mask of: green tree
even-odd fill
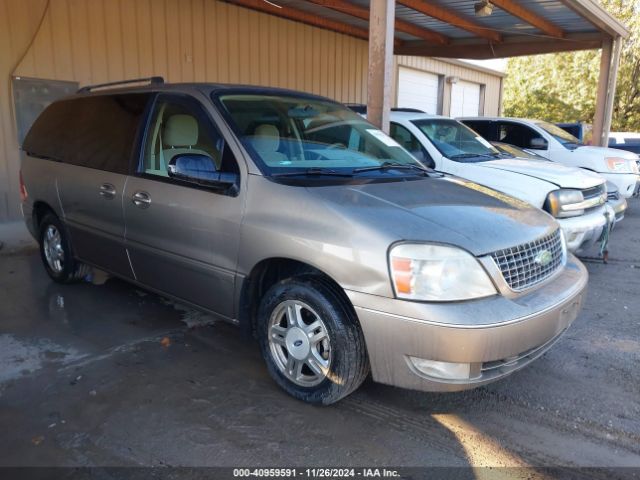
[[[508,116],[538,118],[556,122],[564,121],[569,122],[578,121],[592,123],[595,112],[595,101],[601,52],[592,50],[512,58],[508,61],[504,90],[504,114]],[[624,42],[621,54],[612,122],[612,130],[625,131],[640,131],[640,0],[602,0],[603,7],[630,28],[631,34]]]

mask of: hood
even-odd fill
[[[373,183],[358,185],[309,188],[308,192],[319,197],[322,201],[339,214],[352,228],[385,233],[391,242],[401,240],[450,244],[464,248],[477,256],[532,241],[553,231],[559,226],[552,217],[525,202],[461,178],[447,176],[440,178],[430,178],[403,182]]]
[[[576,153],[595,155],[602,158],[613,157],[617,157],[632,160],[638,160],[638,155],[634,153],[627,151],[615,148],[604,147],[598,146],[581,146],[572,151]]]
[[[598,174],[582,169],[568,166],[544,160],[531,160],[515,158],[513,159],[503,159],[484,162],[480,162],[474,165],[483,167],[512,172],[532,177],[550,182],[562,188],[567,188],[584,189],[594,187],[604,183],[604,179]]]

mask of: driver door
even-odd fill
[[[238,172],[238,166],[223,138],[202,104],[195,97],[175,94],[160,94],[155,101],[147,128],[142,154],[136,173],[128,180],[124,194],[125,240],[136,280],[154,289],[205,308],[228,318],[234,318],[233,295],[238,250],[242,200],[237,191],[225,191],[197,185],[168,176],[168,168],[177,155],[191,153],[209,157],[212,162],[205,162],[220,171]]]

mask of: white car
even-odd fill
[[[482,117],[467,117],[458,119],[478,133],[487,140],[512,144],[527,150],[531,150],[549,160],[569,166],[578,167],[596,172],[615,185],[622,196],[627,199],[633,195],[640,180],[639,167],[640,158],[637,154],[623,150],[605,147],[583,145],[577,138],[556,125],[544,121],[518,118]]]
[[[547,161],[516,158],[500,152],[488,142],[469,128],[454,119],[422,113],[391,111],[390,136],[425,164],[437,170],[464,178],[525,201],[544,210],[554,216],[563,229],[569,250],[579,253],[595,243],[601,238],[604,229],[614,222],[615,214],[611,208],[606,206],[607,192],[604,179],[597,174],[577,168],[568,167]]]

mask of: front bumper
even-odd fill
[[[586,268],[570,254],[568,263],[562,271],[545,284],[529,293],[511,298],[499,295],[483,299],[463,302],[437,303],[412,302],[347,291],[354,306],[364,333],[374,381],[404,388],[426,391],[455,391],[469,389],[501,378],[523,367],[544,353],[574,321],[580,309],[588,279]],[[463,380],[449,380],[425,375],[415,368],[409,357],[442,362],[471,364],[471,378]]]
[[[614,215],[610,213],[609,221],[605,215],[607,212],[607,207],[601,207],[596,210],[577,217],[556,219],[560,225],[565,235],[568,250],[574,253],[579,253],[596,243],[601,237],[605,227],[614,220]]]
[[[613,209],[615,216],[615,223],[617,223],[624,219],[625,214],[628,206],[626,199],[622,197],[617,198],[619,199],[612,199],[607,201],[607,204]]]
[[[640,181],[640,175],[629,173],[602,173],[598,172],[598,174],[605,178],[608,181],[612,182],[617,188],[621,196],[625,198],[629,198],[633,196],[636,191],[638,184]]]

